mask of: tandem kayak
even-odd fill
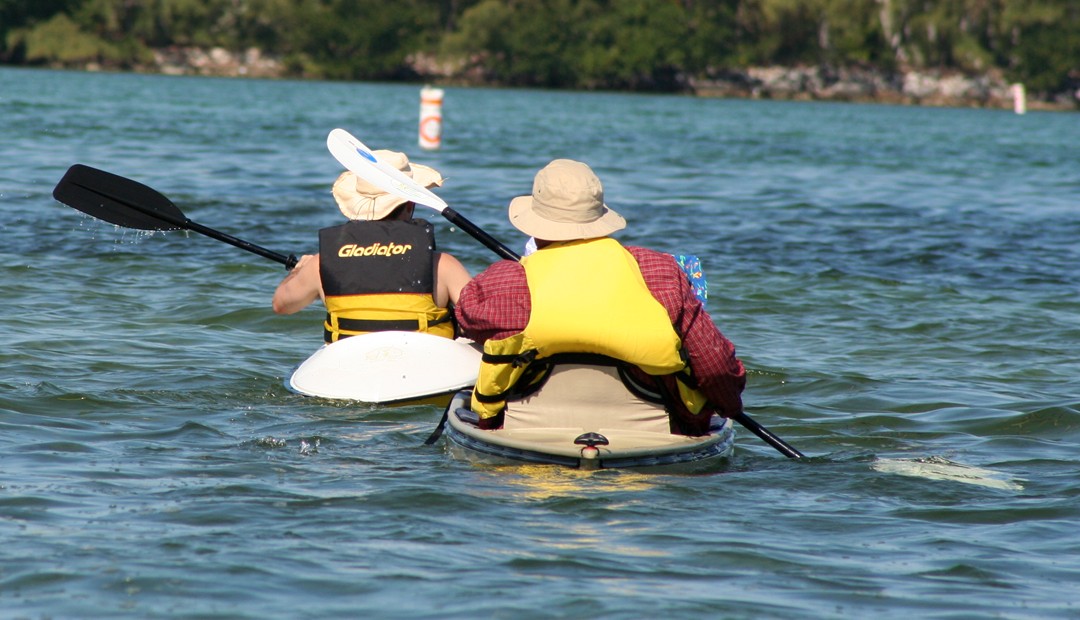
[[[481,356],[480,350],[468,339],[455,340],[424,333],[397,331],[385,331],[350,337],[321,347],[293,371],[286,384],[290,390],[304,395],[385,405],[430,404],[445,406],[457,391],[470,387],[475,383]]]
[[[463,391],[454,395],[447,409],[443,430],[450,453],[456,457],[475,463],[503,465],[510,464],[548,464],[587,470],[621,468],[668,473],[705,473],[722,467],[733,453],[735,433],[731,419],[715,417],[708,436],[694,437],[642,430],[572,427],[530,428],[483,430],[477,427],[478,416],[468,408],[470,391]]]

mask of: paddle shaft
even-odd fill
[[[183,223],[182,227],[234,246],[280,263],[290,270],[297,264],[298,258],[291,254],[287,256],[251,243],[230,235],[199,224],[188,219]]]
[[[520,260],[520,256],[486,232],[474,224],[466,218],[449,207],[445,207],[441,212],[446,219],[460,228],[500,256],[505,259],[516,261]]]
[[[793,459],[803,458],[805,456],[799,451],[791,446],[754,420],[744,412],[730,417],[745,428],[749,430],[784,455]]]

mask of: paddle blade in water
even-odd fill
[[[126,178],[81,164],[72,165],[53,191],[53,195],[56,200],[71,207],[115,225],[144,230],[174,230],[187,228],[187,218],[168,198],[150,187]]]

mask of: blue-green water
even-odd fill
[[[419,86],[246,81],[0,69],[0,548],[0,618],[376,618],[1080,618],[1080,175],[1080,116],[1063,114],[493,90],[447,89],[442,150],[425,154],[416,147]],[[631,222],[621,241],[700,255],[710,282],[709,311],[748,365],[747,411],[811,458],[793,463],[745,432],[725,472],[696,477],[471,466],[423,443],[441,412],[434,408],[381,409],[301,397],[282,387],[287,375],[320,344],[320,308],[281,318],[270,312],[270,295],[285,271],[278,264],[196,234],[122,231],[53,201],[51,191],[69,164],[84,163],[144,182],[170,197],[192,220],[283,253],[312,252],[317,228],[341,221],[328,189],[340,168],[324,147],[327,132],[340,125],[373,147],[403,150],[450,178],[441,194],[452,206],[514,248],[525,241],[504,219],[509,198],[529,191],[533,172],[556,156],[583,159],[599,171],[609,203]],[[440,244],[478,272],[495,257],[435,214]]]

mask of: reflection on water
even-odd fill
[[[657,477],[630,471],[599,470],[591,471],[539,464],[506,465],[484,464],[473,464],[482,471],[488,472],[505,488],[498,488],[498,493],[506,492],[526,500],[575,499],[586,499],[593,494],[603,495],[609,502],[612,494],[632,494],[649,490],[655,486]]]

